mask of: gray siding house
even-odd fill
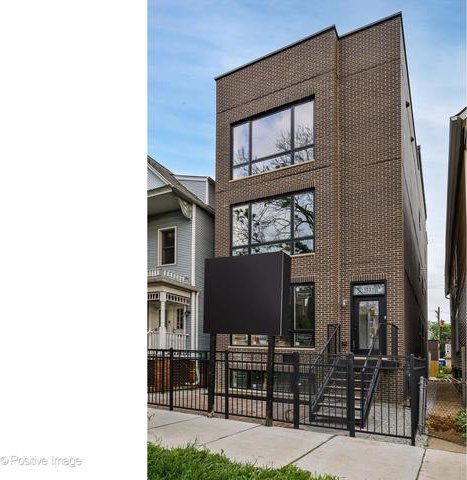
[[[204,267],[205,259],[214,256],[214,218],[215,184],[211,177],[199,176],[175,175],[148,155],[147,166],[148,266],[148,314],[147,318],[148,348],[205,349],[209,348],[209,336],[203,333],[203,303]]]

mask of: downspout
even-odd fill
[[[200,293],[199,290],[196,294],[196,332],[195,345],[195,349],[198,350],[199,346],[199,299]]]
[[[342,270],[341,267],[341,237],[340,233],[341,229],[341,217],[340,213],[341,207],[340,203],[341,199],[340,188],[341,190],[340,173],[341,151],[341,141],[340,122],[341,108],[340,104],[341,100],[340,95],[341,82],[340,69],[340,41],[338,37],[336,40],[336,98],[337,107],[336,111],[337,147],[337,256],[338,260],[337,265],[337,281],[338,285],[337,290],[338,294],[337,319],[337,323],[340,325],[344,324],[342,313],[342,304],[341,277]],[[349,314],[349,330],[350,334],[349,341],[349,345],[350,351],[352,351],[352,347],[351,343],[352,333],[351,317]],[[338,350],[340,353],[341,347],[339,343]],[[349,300],[349,308],[350,306],[350,298]]]
[[[190,336],[190,348],[191,350],[195,350],[195,336],[196,338],[195,331],[195,308],[196,296],[195,292],[191,292],[191,315]]]
[[[196,228],[197,206],[196,204],[193,204],[192,209],[192,224],[191,259],[191,284],[194,288],[196,285]],[[194,291],[191,296],[191,313],[192,311],[191,320],[191,349],[194,350],[197,348],[198,338],[198,329],[197,325],[198,309],[197,295]]]

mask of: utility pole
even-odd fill
[[[440,307],[438,307],[435,311],[436,316],[437,320],[438,328],[438,358],[441,358],[441,332],[440,313]]]
[[[440,307],[438,307],[435,311],[436,316],[437,320],[438,328],[438,339],[440,342],[441,338],[441,334],[440,315]]]

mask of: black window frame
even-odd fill
[[[264,336],[266,335],[258,334],[247,334],[237,333],[235,334],[231,334],[230,337],[230,344],[231,346],[240,347],[266,347],[268,343],[264,344],[253,344],[251,343],[253,335],[254,336]],[[247,337],[247,345],[243,345],[235,344],[233,342],[233,335],[246,335]]]
[[[314,188],[276,196],[266,197],[261,199],[248,202],[242,202],[231,206],[230,211],[230,253],[232,257],[236,251],[247,249],[247,254],[251,256],[253,247],[258,247],[281,244],[289,244],[289,253],[291,256],[312,254],[316,252],[316,219],[315,215],[316,209],[316,190]],[[252,208],[253,204],[284,198],[290,197],[290,238],[282,240],[275,240],[257,243],[252,243]],[[295,203],[295,196],[310,193],[313,195],[313,235],[308,235],[303,237],[295,238],[295,221],[294,217]],[[233,210],[245,204],[248,208],[248,243],[240,246],[234,246],[233,231]],[[295,242],[303,241],[312,240],[312,248],[310,252],[298,253],[294,253]]]
[[[266,377],[267,371],[265,370],[231,368],[233,369],[229,369],[229,383],[230,389],[238,390],[266,391]],[[274,392],[279,393],[291,393],[293,378],[293,373],[285,371],[286,372],[274,372],[273,387]],[[308,374],[300,372],[299,374],[300,380],[300,393],[305,394],[310,394],[310,378]],[[246,386],[233,386],[233,380],[234,372],[238,372],[246,376]],[[252,378],[254,374],[262,377],[261,388],[253,388],[253,383]]]
[[[285,155],[290,155],[290,164],[285,166],[290,166],[307,162],[315,161],[315,97],[311,96],[289,104],[278,107],[262,113],[231,124],[230,133],[230,180],[237,180],[246,178],[263,173],[267,173],[278,170],[285,167],[279,167],[269,171],[252,173],[252,165],[261,162]],[[252,125],[254,121],[282,112],[290,109],[290,124],[291,146],[290,150],[254,159],[252,159],[253,146],[252,137]],[[312,120],[313,130],[313,134],[312,143],[295,148],[295,139],[294,108],[307,103],[313,103],[313,116]],[[248,161],[234,165],[234,129],[244,124],[248,124],[249,145],[248,146]],[[313,149],[313,158],[304,162],[295,163],[295,154],[308,149]],[[248,175],[236,178],[234,178],[234,168],[248,166]]]
[[[314,282],[302,282],[300,283],[295,283],[291,284],[291,297],[293,294],[293,292],[296,287],[308,286],[312,287],[312,295],[314,318],[313,320],[314,324],[314,329],[296,329],[296,320],[294,316],[295,311],[294,306],[293,299],[291,299],[291,305],[292,309],[291,316],[291,323],[290,338],[289,340],[292,348],[316,348],[316,286]],[[310,346],[295,345],[295,334],[311,335],[312,339],[312,345]]]

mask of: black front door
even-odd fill
[[[386,330],[383,325],[380,329],[376,339],[378,328],[381,324],[386,323],[386,309],[384,296],[356,296],[353,298],[352,331],[353,351],[357,354],[367,354],[374,343],[372,354],[386,354]]]

